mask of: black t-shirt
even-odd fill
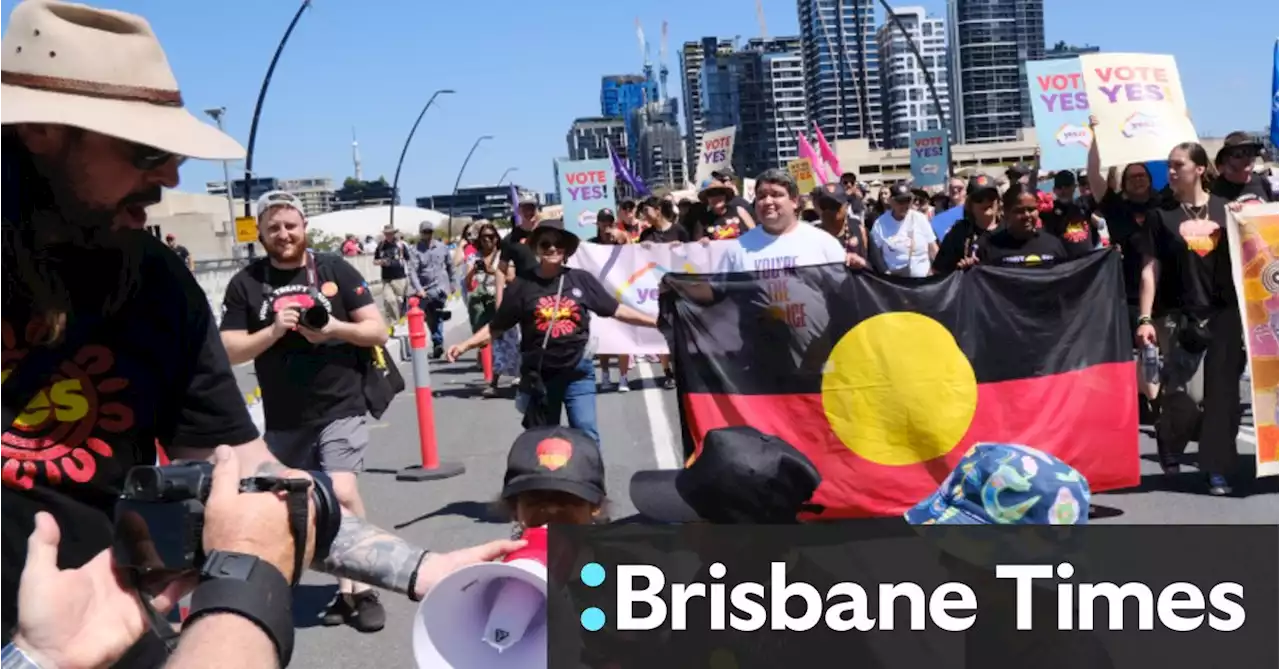
[[[177,255],[185,267],[190,259],[190,254],[187,248],[181,245],[177,245],[172,248],[173,252]]]
[[[529,235],[529,231],[519,227],[513,228],[504,240],[501,251],[500,260],[508,263],[514,267],[515,275],[519,278],[528,278],[533,275],[539,263],[534,252],[525,242]]]
[[[1277,202],[1277,196],[1272,190],[1267,179],[1259,174],[1253,173],[1246,184],[1239,184],[1231,181],[1220,175],[1213,181],[1210,187],[1210,193],[1231,202],[1244,202],[1255,200],[1266,202]]]
[[[540,357],[543,378],[573,370],[580,361],[589,338],[590,313],[612,318],[619,305],[617,299],[610,295],[593,275],[583,270],[567,268],[561,274],[551,278],[545,278],[533,273],[525,280],[514,282],[506,288],[501,305],[490,323],[491,330],[498,334],[517,326],[521,328],[522,373],[537,370]],[[557,312],[556,297],[561,275],[564,279]],[[542,349],[544,338],[547,342],[545,354]]]
[[[705,237],[713,241],[737,238],[749,230],[738,209],[731,200],[723,216],[719,216],[709,210],[703,222],[702,229],[696,237],[700,239]],[[749,212],[750,208],[743,210]]]
[[[100,316],[125,262],[117,250],[51,249],[45,262],[62,277],[72,301],[72,315],[63,342],[51,349],[33,348],[31,342],[44,330],[40,320],[31,314],[31,305],[6,287],[3,297],[3,363],[6,396],[34,395],[19,418],[22,425],[2,435],[4,624],[15,622],[17,581],[26,559],[26,541],[36,509],[52,512],[62,531],[58,560],[63,567],[79,567],[110,544],[110,517],[127,471],[134,466],[156,464],[157,444],[203,449],[242,444],[258,437],[220,340],[206,295],[177,256],[158,239],[142,231],[125,231],[120,241],[138,261],[137,289],[114,316]],[[50,349],[56,371],[27,380],[22,369]]]
[[[385,240],[378,244],[375,250],[375,260],[385,261],[381,268],[381,277],[382,281],[405,279],[407,275],[406,264],[408,258],[406,245],[398,240],[389,242]]]
[[[959,221],[948,230],[939,244],[939,249],[932,266],[935,274],[940,275],[945,275],[955,271],[959,263],[965,258],[976,254],[979,241],[991,233],[987,230],[979,230],[972,220],[966,218]]]
[[[861,199],[855,199],[850,202],[846,208],[848,225],[851,229],[864,226],[866,217],[867,209],[864,203]]]
[[[1161,275],[1171,277],[1171,282],[1161,281],[1157,292],[1176,292],[1157,296],[1159,303],[1199,312],[1209,308],[1233,307],[1237,304],[1226,232],[1228,200],[1211,195],[1207,205],[1197,208],[1170,203],[1153,212],[1149,228],[1139,241],[1143,252],[1155,257],[1161,262]]]
[[[639,242],[656,242],[661,243],[684,242],[690,241],[688,233],[681,225],[673,224],[665,230],[659,231],[657,228],[651,227],[645,230],[640,236]]]
[[[367,410],[362,387],[365,352],[338,339],[313,345],[297,332],[289,332],[253,361],[261,389],[267,428],[273,430],[292,429],[365,414]],[[307,267],[285,270],[275,268],[266,257],[251,264],[232,278],[225,292],[221,330],[255,333],[272,325],[278,310],[294,306],[307,309],[319,304],[336,320],[350,322],[352,312],[374,303],[369,287],[354,267],[340,257],[328,254],[315,254],[316,286],[309,283]]]
[[[1151,199],[1144,203],[1131,202],[1114,191],[1107,193],[1099,203],[1098,208],[1106,222],[1111,244],[1119,247],[1122,254],[1122,269],[1127,301],[1137,304],[1142,262],[1139,238],[1152,210],[1159,206],[1154,194]]]
[[[1036,231],[1030,238],[1020,239],[1012,235],[1007,228],[1002,228],[977,240],[977,255],[979,264],[992,266],[1015,267],[1045,267],[1070,258],[1061,241],[1056,237],[1043,231]]]
[[[1074,202],[1055,201],[1053,209],[1042,213],[1041,218],[1044,230],[1059,238],[1070,257],[1077,257],[1088,254],[1096,248],[1100,240],[1100,235],[1092,223],[1086,210]]]

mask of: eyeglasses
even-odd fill
[[[187,157],[144,144],[133,142],[127,142],[129,148],[131,165],[137,169],[145,172],[154,170],[165,165],[170,161],[176,159],[179,166],[186,161]]]

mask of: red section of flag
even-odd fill
[[[789,441],[812,459],[825,479],[812,500],[828,509],[821,518],[898,515],[933,492],[969,448],[978,442],[1008,442],[1028,445],[1061,458],[1084,474],[1093,492],[1135,486],[1139,481],[1136,371],[1133,362],[1100,364],[1067,373],[978,385],[978,404],[967,432],[948,455],[915,465],[886,466],[861,458],[842,443],[829,426],[820,394],[770,395],[685,394],[686,422],[698,448],[707,430],[732,425],[750,425]]]

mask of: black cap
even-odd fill
[[[816,206],[823,200],[832,201],[842,204],[848,204],[849,199],[841,186],[837,184],[827,184],[816,187],[811,193],[812,200]]]
[[[972,197],[984,192],[989,192],[994,194],[998,194],[999,190],[996,185],[995,181],[990,177],[984,174],[979,174],[970,178],[966,190],[966,197]]]
[[[897,183],[889,188],[889,197],[893,200],[914,200],[915,196],[909,184],[905,183]]]
[[[1029,176],[1033,174],[1033,170],[1027,165],[1022,163],[1018,163],[1009,167],[1006,171],[1006,175],[1009,176],[1011,181],[1017,180],[1025,176]]]
[[[734,178],[735,174],[732,168],[727,167],[711,172],[711,178],[715,180],[725,182],[730,181]]]
[[[1233,131],[1224,138],[1222,146],[1215,156],[1215,164],[1219,164],[1224,160],[1224,155],[1228,150],[1240,147],[1249,147],[1259,152],[1263,149],[1263,145],[1255,136],[1243,131]]]
[[[602,208],[597,212],[596,219],[597,224],[604,222],[615,222],[616,218],[614,212],[611,208]]]
[[[529,234],[527,240],[529,247],[536,250],[542,236],[549,234],[560,234],[565,240],[564,254],[566,258],[574,253],[578,248],[580,240],[576,234],[565,229],[563,218],[557,218],[539,221],[538,225]]]
[[[530,429],[517,437],[510,449],[502,494],[503,499],[528,491],[557,491],[571,494],[593,504],[599,504],[605,499],[604,467],[597,442],[580,430],[557,426]]]
[[[640,514],[658,522],[673,523],[705,521],[723,524],[793,523],[821,483],[821,476],[813,462],[789,443],[748,426],[716,428],[707,433],[698,456],[683,470],[638,471],[631,479],[630,496]]]
[[[1070,170],[1061,170],[1055,174],[1054,181],[1054,188],[1074,188],[1077,184],[1076,174]]]

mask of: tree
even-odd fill
[[[340,252],[344,238],[340,236],[329,235],[317,230],[308,230],[307,235],[309,248],[319,252]]]

